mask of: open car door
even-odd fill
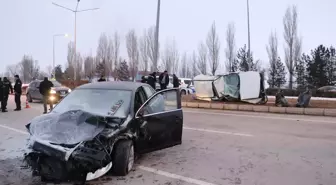
[[[179,89],[176,88],[172,89],[168,89],[160,91],[156,93],[147,100],[140,108],[134,116],[139,120],[140,128],[142,135],[138,142],[137,152],[144,153],[162,149],[177,145],[182,143],[183,117],[183,113],[181,107],[181,99]]]

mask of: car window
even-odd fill
[[[191,80],[184,80],[184,83],[188,85],[191,83]]]
[[[147,99],[152,96],[155,92],[156,91],[152,88],[148,86],[143,86],[143,88],[147,96]]]
[[[137,112],[140,107],[144,104],[147,99],[146,95],[142,88],[140,88],[136,91],[135,95],[134,106],[134,112]]]
[[[52,112],[62,113],[73,110],[82,110],[90,113],[99,115],[104,116],[119,117],[123,118],[128,116],[130,108],[130,104],[132,96],[132,92],[125,90],[117,90],[95,89],[77,89],[72,92],[65,97],[61,102],[56,105]]]
[[[178,107],[178,102],[177,93],[175,90],[171,90],[169,91],[165,91],[161,93],[155,95],[144,107],[144,111],[143,115],[147,115],[152,114],[169,111],[176,110]]]

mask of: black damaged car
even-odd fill
[[[92,83],[80,86],[60,101],[50,113],[34,118],[26,127],[30,134],[28,146],[25,156],[25,161],[32,170],[34,176],[40,176],[42,181],[61,181],[78,180],[83,182],[98,178],[110,171],[117,175],[123,176],[128,174],[132,168],[137,155],[178,145],[182,143],[183,113],[181,107],[181,101],[178,89],[169,89],[157,92],[148,85],[143,83],[127,82],[103,82],[99,83]]]

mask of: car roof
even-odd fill
[[[108,81],[106,82],[98,82],[85,84],[78,87],[76,88],[79,89],[104,89],[117,90],[121,90],[136,91],[139,87],[147,85],[143,83],[124,81]]]

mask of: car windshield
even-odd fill
[[[55,81],[50,81],[53,83],[54,87],[61,87],[62,86],[59,82]]]
[[[121,90],[94,89],[77,89],[72,92],[68,95],[54,108],[52,112],[62,113],[73,110],[80,110],[84,111],[101,116],[108,117],[112,117],[123,118],[127,117],[128,113],[129,113],[132,93],[131,91]]]

